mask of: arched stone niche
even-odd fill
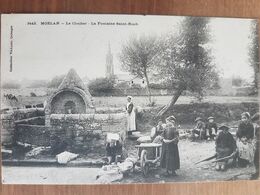
[[[75,92],[71,90],[67,90],[59,93],[53,97],[51,102],[50,103],[50,110],[51,114],[82,114],[86,113],[86,107],[87,107],[86,103],[83,98],[80,94]]]
[[[58,91],[49,97],[45,110],[45,124],[46,126],[50,126],[50,122],[49,117],[51,114],[80,114],[93,113],[94,111],[94,107],[92,106],[91,97],[88,97],[83,90],[80,89],[75,87],[75,88],[58,90]]]

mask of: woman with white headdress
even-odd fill
[[[132,96],[127,96],[127,103],[126,107],[127,115],[127,134],[130,135],[132,134],[132,131],[136,131],[136,116],[133,103],[132,98],[133,100]]]

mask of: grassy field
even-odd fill
[[[216,103],[232,103],[251,102],[255,102],[259,101],[258,97],[254,96],[242,97],[217,96],[207,96],[201,101],[203,102]],[[126,97],[93,97],[95,106],[98,107],[122,107],[126,105]],[[19,96],[18,98],[19,102],[23,105],[29,105],[43,103],[47,98],[47,96],[31,97]],[[156,105],[157,106],[161,106],[166,104],[170,101],[171,97],[172,96],[153,96],[152,98]],[[143,96],[137,96],[133,97],[134,104],[143,107],[147,106],[149,102],[147,97]],[[194,97],[188,96],[181,96],[176,103],[177,104],[188,104],[193,102],[197,102],[197,101]]]
[[[232,103],[251,102],[257,102],[259,98],[255,97],[238,97],[218,96],[207,96],[209,97],[205,97],[205,99],[201,102],[218,103]],[[126,102],[126,97],[94,97],[95,104],[97,107],[102,106],[114,106],[112,107],[121,106],[125,106]],[[161,106],[166,104],[170,101],[171,97],[172,96],[155,96],[152,98],[154,102],[155,101],[156,105]],[[143,96],[136,96],[138,97],[133,97],[133,101],[135,105],[144,106],[148,105],[149,102],[147,97]],[[189,96],[181,96],[176,103],[177,104],[188,104],[193,102],[197,102],[196,98]]]

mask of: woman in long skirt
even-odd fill
[[[166,176],[172,175],[175,176],[176,174],[176,172],[175,171],[180,168],[180,163],[179,152],[178,148],[179,134],[175,126],[175,120],[176,120],[174,116],[171,116],[166,119],[166,128],[164,132],[163,133],[162,155],[161,156],[161,167],[166,169]]]
[[[133,103],[132,99],[134,99],[130,96],[127,97],[127,102],[128,102],[126,106],[127,116],[127,134],[129,135],[133,134],[131,133],[136,130],[136,116]]]
[[[254,146],[253,142],[254,134],[254,127],[250,119],[250,114],[247,112],[241,114],[241,121],[238,127],[238,130],[236,134],[237,138],[238,158],[238,165],[241,167],[245,167],[249,164],[253,162],[254,156]]]

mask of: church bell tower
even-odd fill
[[[112,55],[110,43],[108,45],[108,51],[106,57],[106,77],[109,78],[113,77],[114,75],[114,70],[113,59],[113,55]]]

